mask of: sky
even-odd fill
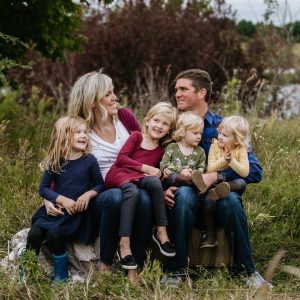
[[[238,21],[242,19],[253,21],[251,22],[255,23],[263,21],[263,16],[267,7],[263,0],[226,0],[226,3],[231,4],[233,9],[237,11],[236,17]],[[282,25],[291,22],[295,22],[296,20],[300,20],[300,0],[277,0],[279,6],[272,17],[273,22],[278,25]]]

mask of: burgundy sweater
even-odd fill
[[[151,166],[157,167],[164,153],[163,147],[159,146],[152,150],[148,150],[141,148],[141,145],[143,138],[141,133],[137,131],[133,131],[130,136],[120,151],[116,161],[111,167],[106,176],[105,181],[106,188],[119,187],[124,183],[133,182],[145,177],[145,174],[141,172],[141,168],[144,163]]]

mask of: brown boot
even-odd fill
[[[210,200],[218,200],[218,199],[227,197],[230,191],[230,187],[229,183],[225,182],[220,182],[222,183],[216,184],[218,185],[214,188],[210,190],[209,190],[207,195]]]
[[[186,176],[181,174],[177,174],[175,180],[175,185],[176,187],[185,186],[191,186],[192,184],[191,178],[190,178]]]
[[[200,194],[202,194],[206,192],[208,188],[203,179],[202,173],[200,171],[196,170],[192,172],[191,180],[198,190]]]

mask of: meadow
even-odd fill
[[[300,119],[288,120],[280,120],[274,116],[263,119],[258,118],[254,115],[246,115],[252,126],[252,140],[254,148],[264,170],[264,179],[258,184],[249,185],[244,197],[244,204],[248,217],[253,254],[257,269],[275,284],[272,292],[247,290],[241,279],[231,278],[225,268],[209,270],[200,267],[193,271],[192,280],[186,282],[178,289],[160,286],[161,266],[156,262],[148,262],[141,274],[139,284],[131,284],[121,271],[111,275],[92,273],[85,283],[71,283],[53,287],[39,269],[30,281],[23,283],[18,282],[17,278],[0,270],[0,299],[201,299],[293,299],[300,299],[300,188]],[[42,202],[37,193],[37,187],[41,173],[38,165],[45,153],[52,124],[58,116],[64,114],[64,103],[58,102],[54,109],[50,99],[42,97],[34,91],[27,105],[22,105],[18,92],[10,91],[0,101],[0,186],[0,259],[9,252],[9,240],[18,230],[30,226],[31,215]]]

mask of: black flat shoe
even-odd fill
[[[121,256],[120,249],[119,247],[116,253],[119,261],[119,262],[124,269],[128,270],[137,269],[137,264],[133,256],[132,255],[128,255],[123,258]]]
[[[156,232],[154,232],[152,236],[152,238],[158,246],[161,253],[165,256],[170,257],[174,257],[176,254],[175,246],[169,241],[166,242],[162,244],[158,238]]]

